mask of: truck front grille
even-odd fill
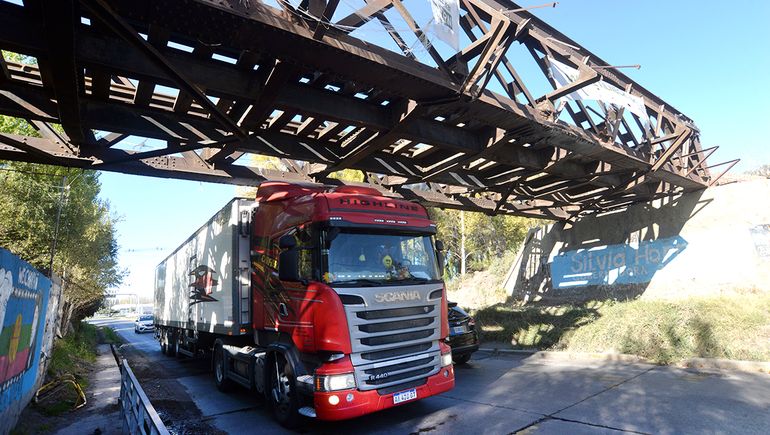
[[[431,343],[424,343],[419,345],[403,347],[374,352],[364,352],[360,354],[360,358],[371,361],[382,360],[398,357],[409,354],[415,354],[427,351],[431,348]]]
[[[359,341],[363,344],[370,346],[385,345],[389,344],[415,340],[428,337],[434,334],[434,329],[424,330],[397,334],[363,338]]]
[[[436,291],[436,284],[431,284],[397,289],[411,292],[417,290],[421,296],[419,300],[390,303],[377,303],[372,295],[383,291],[383,287],[377,288],[344,289],[345,295],[355,295],[364,300],[364,304],[346,304],[345,308],[351,336],[352,353],[351,358],[354,367],[358,389],[383,391],[393,386],[405,385],[420,381],[440,370],[440,350],[438,344],[441,328],[441,297],[431,300],[428,296]]]

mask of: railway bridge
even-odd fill
[[[706,161],[715,148],[701,149],[698,129],[691,119],[582,46],[509,0],[432,0],[386,0],[0,0],[0,49],[22,55],[0,58],[0,114],[26,119],[39,131],[41,138],[0,133],[0,159],[23,161],[161,177],[252,185],[268,179],[335,182],[329,175],[346,167],[364,172],[366,182],[388,195],[421,201],[425,205],[562,220],[624,208],[631,204],[701,190],[719,180]],[[254,154],[280,159],[282,171],[256,167]],[[146,142],[141,151],[130,145],[138,139]]]

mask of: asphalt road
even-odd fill
[[[655,434],[706,433],[770,434],[770,374],[730,371],[703,371],[632,363],[590,360],[580,361],[550,361],[519,355],[496,355],[478,352],[466,366],[456,366],[456,388],[440,396],[428,398],[349,421],[334,423],[312,421],[301,429],[301,433],[336,434],[505,434],[511,433],[542,434],[605,434],[622,432]],[[164,386],[163,399],[156,402],[151,391],[148,395],[162,414],[169,396],[194,403],[200,420],[227,433],[246,433],[277,434],[290,433],[272,421],[264,404],[244,389],[227,395],[219,392],[215,387],[206,361],[181,360],[162,355],[152,334],[134,335],[132,323],[126,320],[108,320],[97,323],[110,324],[127,342],[123,350],[130,363],[143,367],[135,373],[147,390],[152,390],[158,379],[172,379],[181,386],[179,391],[165,391],[175,387]]]

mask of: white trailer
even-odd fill
[[[214,335],[245,336],[252,334],[250,284],[249,221],[256,201],[236,198],[231,201],[156,267],[154,302],[154,314],[157,334],[164,352],[194,354],[200,332]]]

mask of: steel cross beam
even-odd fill
[[[337,183],[326,176],[345,167],[367,172],[369,183],[385,193],[443,207],[559,219],[704,188],[716,181],[706,160],[714,151],[701,149],[697,127],[687,117],[583,47],[508,0],[461,0],[459,49],[447,49],[418,18],[417,3],[410,0],[313,0],[280,2],[280,9],[262,1],[216,0],[69,0],[61,2],[28,0],[23,6],[0,1],[0,48],[32,57],[38,62],[0,60],[0,114],[28,119],[45,139],[0,135],[0,158],[160,176],[253,185],[270,178]],[[249,154],[266,155],[283,161],[286,173],[249,167]],[[369,22],[386,32],[399,51],[392,51],[360,30]],[[150,149],[134,152],[126,142],[133,136],[151,144]],[[539,72],[520,68],[521,55],[535,59]],[[607,101],[575,97],[598,92],[613,96]],[[64,133],[50,127],[53,122],[63,125]],[[627,107],[616,106],[618,101],[635,102]]]

